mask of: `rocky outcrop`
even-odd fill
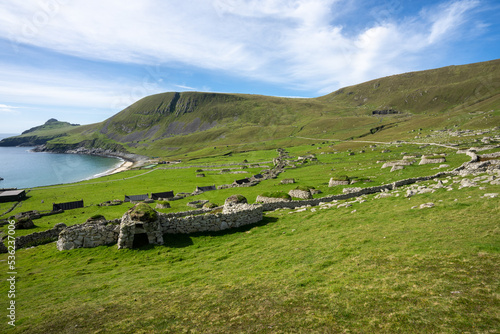
[[[431,164],[435,164],[442,163],[446,162],[446,161],[445,157],[430,157],[422,156],[421,160],[419,164],[420,165]]]

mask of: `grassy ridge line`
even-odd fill
[[[297,99],[255,95],[190,92],[177,93],[171,92],[145,97],[103,122],[79,127],[66,132],[67,136],[53,139],[49,144],[55,148],[83,144],[91,146],[121,149],[134,153],[165,158],[187,159],[213,155],[207,148],[217,149],[254,150],[282,147],[290,141],[289,136],[302,137],[319,136],[346,139],[369,135],[376,129],[385,125],[378,138],[398,137],[409,140],[410,129],[461,126],[484,128],[500,123],[500,60],[493,61],[396,75],[344,88],[322,97],[305,99]],[[372,110],[388,108],[399,110],[401,114],[371,117]]]

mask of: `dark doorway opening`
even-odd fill
[[[148,237],[146,233],[140,233],[134,235],[133,244],[132,248],[138,248],[147,245],[149,245],[149,241]]]

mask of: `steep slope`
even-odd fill
[[[318,99],[325,101],[335,101],[370,110],[381,110],[394,109],[399,111],[420,114],[450,111],[457,107],[474,109],[475,105],[484,101],[491,100],[497,103],[500,91],[500,60],[491,61],[460,66],[450,66],[437,69],[401,74],[378,79],[357,85],[343,88]]]
[[[56,137],[46,143],[48,150],[61,151],[77,147],[98,148],[164,157],[190,157],[223,154],[233,151],[251,150],[296,144],[302,138],[321,138],[345,140],[362,137],[406,139],[413,129],[424,128],[436,129],[446,127],[490,127],[500,124],[500,59],[487,62],[395,75],[344,88],[322,97],[306,99],[296,99],[255,95],[190,92],[169,92],[145,97],[103,122],[59,131]],[[29,133],[35,137],[44,131],[37,130]]]

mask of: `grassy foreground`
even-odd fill
[[[375,200],[373,196],[351,207],[290,214],[287,210],[268,213],[262,223],[239,230],[225,233],[167,237],[165,246],[151,246],[141,250],[117,250],[115,246],[59,252],[50,244],[18,252],[17,326],[7,332],[18,333],[142,333],[177,332],[202,333],[254,332],[269,333],[339,332],[470,333],[496,333],[500,327],[498,274],[500,267],[498,228],[499,206],[496,199],[476,200],[485,190],[466,188],[452,192],[441,191],[408,199],[402,196]],[[411,210],[411,206],[435,200],[436,208]],[[500,186],[490,186],[487,191],[500,191]],[[6,294],[6,283],[2,281],[2,295]],[[4,321],[1,331],[8,331]]]

